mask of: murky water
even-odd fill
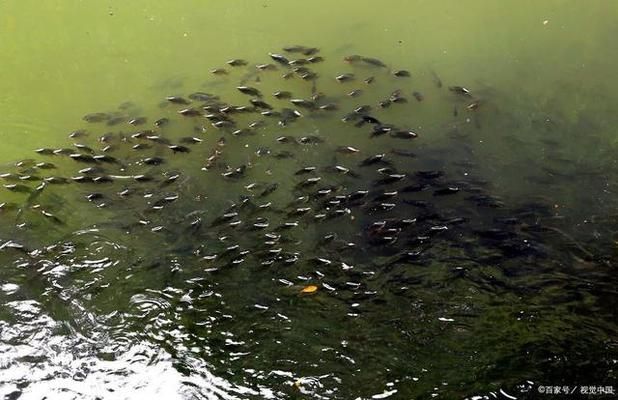
[[[612,2],[431,2],[390,1],[386,3],[262,1],[161,3],[145,2],[19,2],[0,3],[0,127],[2,178],[0,193],[0,393],[8,399],[183,398],[226,399],[351,398],[538,398],[538,385],[616,386],[616,277],[618,230],[616,110],[618,99],[616,36],[618,9]],[[229,114],[234,128],[216,129],[207,118],[178,115],[182,108],[216,104],[248,105],[249,97],[235,88],[241,84],[257,88],[275,109],[297,108],[303,117],[264,116],[255,111]],[[318,79],[281,78],[289,69],[268,58],[269,51],[291,58],[309,57],[281,50],[292,43],[318,47],[324,61],[308,65]],[[303,99],[323,93],[313,106],[336,103],[337,111],[296,107],[270,93],[284,89]],[[191,105],[173,104],[165,96],[188,96],[196,91],[218,95],[220,100],[191,98]],[[385,61],[389,68],[342,60],[355,53]],[[34,153],[39,148],[68,149],[82,158]],[[344,124],[340,118],[365,103],[373,107]],[[379,107],[398,88],[407,101]],[[247,66],[231,67],[224,63],[233,57],[249,61]],[[370,132],[385,123],[396,127],[382,136]],[[418,132],[418,139],[401,139],[395,130]],[[87,123],[82,116],[102,112],[102,122]],[[334,76],[353,72],[355,81],[339,83]],[[385,159],[365,166],[363,159],[385,153]],[[278,69],[258,71],[255,64],[272,62]],[[80,183],[76,176],[113,178]],[[448,89],[454,85],[468,88],[471,96]],[[66,137],[79,128],[88,131],[86,136]],[[256,120],[265,124],[234,134]],[[411,77],[392,76],[399,69],[411,71]],[[134,127],[127,121],[143,117],[146,123]],[[209,70],[226,67],[227,75],[210,74]],[[162,164],[144,162],[147,157],[161,157]],[[91,160],[89,151],[111,159]],[[199,143],[183,143],[185,137],[198,137]],[[153,125],[160,118],[170,119],[166,126]],[[142,173],[152,181],[136,181]],[[360,88],[357,98],[346,94]]]

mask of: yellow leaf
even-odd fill
[[[305,294],[315,293],[318,289],[318,287],[314,285],[309,285],[305,287],[301,290],[301,293],[307,293]]]

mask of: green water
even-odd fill
[[[189,154],[166,155],[165,170],[181,172],[180,184],[143,190],[181,194],[177,205],[161,214],[142,214],[144,199],[112,200],[100,209],[82,199],[95,189],[74,184],[46,190],[33,200],[0,187],[0,201],[28,206],[0,213],[0,244],[13,240],[24,244],[30,253],[4,248],[0,253],[0,394],[21,399],[58,398],[336,398],[460,398],[480,396],[535,398],[540,385],[616,385],[616,277],[618,232],[616,107],[618,103],[616,24],[618,5],[609,1],[471,1],[467,2],[393,1],[384,2],[314,1],[57,2],[10,1],[0,3],[0,165],[13,172],[16,159],[41,158],[33,149],[72,146],[68,134],[79,127],[91,130],[87,145],[98,146],[96,137],[113,129],[81,120],[86,113],[111,111],[128,102],[127,116],[177,119],[176,108],[159,106],[164,97],[206,90],[237,104],[247,99],[233,88],[245,80],[265,93],[284,88],[306,98],[312,93],[306,82],[281,80],[279,72],[250,73],[252,64],[270,61],[267,54],[296,43],[319,47],[326,62],[315,67],[321,77],[332,77],[351,68],[340,61],[348,54],[370,55],[413,74],[409,82],[381,76],[358,100],[346,98],[345,92],[356,87],[324,78],[317,81],[318,89],[338,98],[344,110],[388,95],[395,84],[422,92],[425,100],[377,111],[378,117],[420,132],[414,143],[373,140],[335,118],[304,118],[288,129],[273,126],[245,139],[229,138],[224,151],[228,165],[250,164],[249,178],[231,183],[200,170],[221,134],[208,126],[202,142]],[[308,164],[326,168],[336,162],[352,167],[369,154],[389,151],[394,146],[415,151],[418,158],[393,161],[398,169],[443,169],[452,177],[489,181],[489,191],[506,204],[505,211],[487,211],[432,197],[422,198],[483,222],[447,241],[436,243],[419,264],[390,263],[389,249],[341,250],[346,241],[362,241],[365,225],[374,217],[355,210],[344,220],[315,224],[301,218],[301,231],[291,233],[282,247],[354,265],[352,271],[310,263],[269,269],[251,260],[230,269],[198,259],[234,243],[252,249],[257,236],[216,226],[198,234],[186,229],[191,210],[210,222],[244,194],[247,183],[277,181],[281,187],[267,200],[286,205],[297,190],[288,173]],[[469,233],[495,217],[507,217],[529,202],[541,202],[553,211],[528,214],[522,235],[539,246],[539,253],[508,257]],[[317,134],[327,142],[318,146],[282,147],[296,153],[292,161],[255,157],[258,146],[278,149],[274,136]],[[445,88],[451,85],[468,86],[483,102],[475,114]],[[161,132],[174,140],[196,133],[194,120],[176,120]],[[247,59],[251,65],[219,78],[207,72],[233,58]],[[376,177],[359,171],[360,179],[341,178],[347,190],[365,189]],[[72,161],[53,158],[59,172],[41,173],[72,176],[77,169]],[[337,155],[333,149],[350,144],[362,149],[363,157]],[[32,204],[39,203],[62,221],[52,224]],[[321,286],[316,296],[298,295],[308,283]],[[324,245],[319,239],[332,230],[339,235],[335,244]],[[140,158],[129,150],[114,154],[132,163]],[[141,167],[131,173],[160,173],[160,169]],[[122,191],[126,183],[117,180],[109,191]],[[286,219],[274,212],[267,217],[280,223]],[[136,215],[152,223],[136,227]],[[436,88],[436,75],[445,85]]]

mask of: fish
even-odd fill
[[[376,58],[368,57],[360,57],[360,60],[366,64],[367,64],[378,67],[386,68],[387,66],[385,63],[380,60]]]
[[[265,102],[261,100],[257,99],[250,99],[251,104],[257,108],[272,110],[273,108],[272,106]]]
[[[394,138],[405,139],[413,139],[418,137],[418,134],[410,130],[396,130],[390,132],[390,136]]]
[[[283,50],[287,52],[294,53],[300,53],[307,56],[315,54],[320,51],[318,50],[320,49],[313,47],[309,47],[298,45],[290,45],[292,46],[287,46],[283,47]]]
[[[215,69],[211,69],[210,72],[215,75],[227,75],[228,73],[228,71],[223,68],[213,68]]]
[[[87,122],[90,123],[96,123],[105,121],[109,119],[110,115],[106,113],[102,113],[98,112],[100,113],[94,113],[86,114],[82,119]]]
[[[273,96],[278,99],[289,99],[292,97],[292,93],[288,91],[277,91],[273,93]]]
[[[193,108],[185,108],[178,111],[178,114],[182,115],[186,117],[194,117],[202,115],[201,111],[197,109]]]
[[[280,54],[274,53],[269,53],[270,58],[277,62],[284,65],[289,65],[289,60],[284,56]]]
[[[396,70],[398,71],[394,71],[393,74],[396,77],[410,77],[411,75],[411,73],[409,71],[405,70]]]
[[[226,62],[228,65],[236,67],[237,66],[244,66],[248,64],[249,63],[245,60],[241,59],[231,59]]]
[[[460,86],[450,86],[448,89],[452,92],[456,94],[465,96],[470,97],[471,97],[471,92],[467,88]]]
[[[244,94],[257,97],[262,97],[262,96],[261,92],[257,89],[252,87],[246,86],[239,86],[238,85],[237,90]]]
[[[379,163],[383,163],[387,162],[384,159],[386,155],[385,153],[380,153],[382,154],[377,154],[370,156],[367,158],[361,161],[359,165],[364,167],[367,166],[374,165]]]
[[[157,120],[154,123],[155,126],[160,127],[167,125],[169,123],[169,119],[167,118],[161,118]]]
[[[337,152],[345,154],[352,154],[360,152],[360,150],[352,146],[339,146],[336,150]]]
[[[340,74],[335,77],[336,80],[341,83],[344,82],[348,82],[354,80],[355,78],[354,74],[348,73],[342,73],[344,74]]]
[[[191,104],[191,102],[182,97],[178,96],[168,96],[164,98],[166,99],[165,100],[171,103],[176,104],[183,105],[187,105]]]
[[[413,91],[413,96],[418,102],[422,102],[424,99],[424,95],[421,93],[417,91]]]

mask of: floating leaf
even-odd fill
[[[314,285],[309,285],[305,287],[301,290],[301,293],[309,294],[314,293],[318,290],[318,287]]]

